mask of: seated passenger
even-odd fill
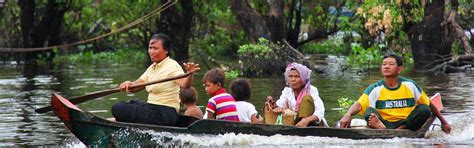
[[[285,109],[291,109],[297,113],[295,121],[297,127],[303,127],[319,125],[320,126],[328,126],[324,118],[324,114],[325,110],[323,102],[319,96],[317,88],[310,84],[311,70],[304,65],[293,62],[288,65],[286,69],[284,74],[287,87],[284,88],[280,97],[276,102],[277,107],[272,110],[275,112],[281,112]],[[269,95],[266,100],[270,100],[273,98]]]
[[[250,100],[251,96],[251,87],[249,82],[245,79],[240,78],[231,82],[230,87],[232,96],[235,98],[236,102],[237,111],[239,118],[240,121],[242,122],[263,123],[263,119],[262,118],[258,119],[257,116],[257,112],[254,105],[248,102]]]
[[[403,63],[401,57],[395,54],[388,54],[383,57],[383,61],[380,70],[385,79],[376,82],[369,86],[355,103],[351,106],[346,114],[340,119],[340,127],[345,128],[350,126],[351,116],[357,113],[364,115],[369,127],[376,129],[404,129],[417,130],[423,126],[423,125],[431,115],[432,111],[439,118],[442,124],[442,129],[445,133],[449,133],[451,129],[450,125],[447,122],[442,116],[438,109],[431,104],[429,98],[421,88],[412,80],[398,76],[403,69]]]
[[[228,94],[224,88],[225,77],[225,73],[222,69],[214,68],[205,73],[203,80],[206,93],[212,97],[208,101],[206,112],[207,116],[204,118],[209,119],[228,120],[233,121],[239,121],[235,101],[232,95]]]
[[[180,100],[182,105],[183,103],[185,111],[184,114],[184,115],[188,116],[192,116],[198,118],[203,118],[203,113],[196,104],[198,100],[196,88],[191,87],[187,89],[183,89],[183,87],[180,91]]]

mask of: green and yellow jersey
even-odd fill
[[[374,108],[379,112],[383,119],[392,122],[398,121],[406,118],[413,110],[417,105],[421,104],[425,104],[429,106],[429,99],[425,92],[412,80],[405,78],[399,78],[399,83],[397,87],[392,89],[388,87],[388,86],[384,80],[381,80],[369,86],[360,97],[357,102],[361,104],[362,109],[359,113],[363,115],[368,107]]]

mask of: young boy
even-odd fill
[[[191,87],[187,89],[181,89],[180,92],[180,100],[181,102],[184,106],[185,110],[184,115],[188,116],[192,116],[198,118],[203,118],[203,113],[196,104],[198,99],[197,96],[197,92],[195,88]]]
[[[237,102],[236,103],[237,111],[239,118],[240,121],[242,122],[263,123],[263,119],[262,118],[258,119],[256,115],[257,115],[257,112],[254,105],[246,101],[249,101],[251,96],[251,87],[249,82],[245,79],[240,78],[231,82],[230,87],[232,96],[234,97]]]
[[[232,95],[228,94],[224,88],[225,77],[225,73],[222,69],[214,68],[205,73],[203,80],[206,93],[211,97],[208,102],[207,108],[206,109],[207,119],[229,120],[232,121],[239,121],[236,108],[235,101]]]

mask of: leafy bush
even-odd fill
[[[257,44],[247,44],[240,46],[239,50],[237,52],[239,56],[239,68],[243,73],[243,74],[248,76],[265,75],[271,75],[273,72],[270,65],[275,61],[274,57],[276,57],[274,53],[271,49],[270,46],[274,46],[267,39],[261,38],[260,38]]]
[[[344,46],[343,37],[341,36],[332,36],[334,37],[330,37],[329,39],[322,42],[313,42],[305,44],[301,47],[300,48],[303,52],[307,53],[316,54],[327,54],[336,55],[340,54],[344,52]]]
[[[236,70],[228,70],[230,71],[225,71],[225,75],[227,80],[230,81],[235,79],[239,77],[240,74],[241,76],[240,71]]]
[[[59,55],[55,57],[54,61],[57,63],[64,62],[64,63],[77,64],[94,64],[101,63],[105,64],[116,63],[141,63],[145,62],[148,58],[146,55],[145,51],[134,50],[128,49],[122,49],[115,52],[98,52],[96,53],[90,50],[81,52],[76,54]]]
[[[264,57],[269,56],[270,51],[271,52],[269,40],[262,38],[260,38],[257,44],[247,44],[240,46],[239,50],[237,52],[240,56],[247,55],[253,55],[257,57]]]
[[[358,43],[352,43],[351,46],[351,54],[347,59],[348,64],[352,65],[356,67],[363,67],[373,65],[379,65],[382,61],[382,55],[381,48],[385,47],[384,46],[383,44],[378,44],[380,45],[370,47],[366,49],[365,49]]]
[[[235,52],[238,48],[238,44],[243,43],[245,38],[245,33],[242,31],[232,31],[221,27],[216,27],[215,30],[217,31],[211,34],[207,34],[202,38],[198,38],[192,39],[190,46],[190,49],[201,49],[209,55],[213,56],[226,55],[230,55],[234,54],[235,56]]]
[[[272,43],[266,39],[260,38],[257,44],[246,44],[241,46],[237,52],[239,56],[239,68],[244,76],[265,76],[283,73],[284,69],[289,62],[301,62],[302,59],[297,57],[295,53],[289,52],[290,50],[283,46]]]
[[[343,109],[338,111],[342,114],[343,114],[347,112],[347,111],[352,105],[355,101],[350,99],[346,97],[341,97],[337,99],[338,104],[340,108],[341,108]]]

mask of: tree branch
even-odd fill
[[[289,50],[295,53],[299,58],[304,58],[304,55],[300,52],[294,48],[284,39],[281,41],[287,46],[289,47],[287,48],[291,49]]]
[[[308,33],[308,37],[307,39],[297,43],[297,46],[294,47],[298,47],[309,42],[313,40],[320,39],[325,39],[329,36],[328,35],[336,33],[338,31],[334,31],[334,30],[329,32],[325,30],[322,29],[316,30],[312,32]]]
[[[469,40],[465,34],[461,26],[457,23],[455,19],[457,14],[457,11],[459,4],[457,0],[451,0],[451,9],[448,15],[446,20],[441,23],[442,26],[447,25],[448,25],[448,27],[456,38],[458,38],[461,42],[464,49],[464,54],[470,54],[472,51],[472,49],[470,45]]]
[[[230,0],[231,10],[241,25],[244,29],[244,30],[249,37],[252,43],[256,43],[259,37],[267,37],[269,32],[268,28],[265,21],[257,11],[250,6],[249,1],[250,0]]]

